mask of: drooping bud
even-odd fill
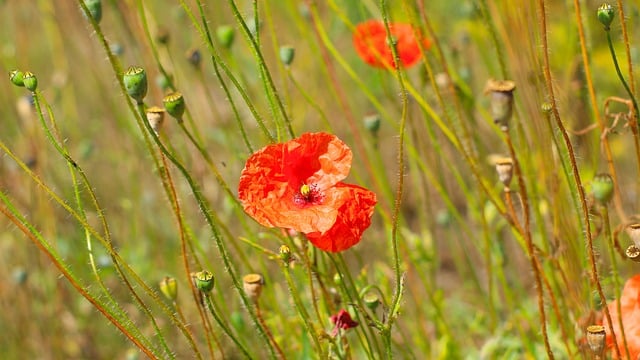
[[[123,77],[123,81],[128,95],[132,97],[138,104],[142,104],[143,100],[147,93],[148,85],[146,73],[144,69],[140,67],[131,66],[125,73]]]
[[[505,187],[505,188],[509,188],[512,179],[513,173],[513,162],[511,158],[505,158],[497,161],[495,165],[498,175],[499,179]]]
[[[609,174],[597,174],[592,182],[592,193],[595,199],[602,204],[606,204],[612,197],[614,188],[613,180]]]
[[[159,285],[160,289],[163,294],[168,300],[175,301],[177,298],[177,282],[175,278],[166,276],[160,281]]]
[[[169,94],[163,98],[163,103],[167,112],[173,117],[180,121],[185,111],[186,105],[183,97],[180,92],[175,92],[170,94]]]
[[[509,123],[513,110],[513,92],[516,87],[515,82],[508,80],[499,80],[489,79],[485,88],[485,93],[491,96],[490,106],[491,108],[491,113],[494,123],[500,126],[501,130],[506,131],[509,129]]]
[[[603,24],[606,31],[609,31],[610,27],[610,25],[612,22],[614,18],[615,13],[613,8],[610,4],[606,3],[601,4],[598,9],[596,14],[599,21]]]
[[[587,334],[586,336],[587,342],[592,353],[599,356],[601,355],[605,347],[605,343],[606,335],[604,326],[600,325],[591,325],[587,327]]]
[[[295,56],[295,49],[291,46],[281,46],[279,50],[279,52],[280,60],[287,66],[289,66],[292,62]]]
[[[100,0],[84,0],[84,3],[87,8],[88,9],[91,16],[95,21],[96,23],[100,23],[102,16],[102,1]]]
[[[210,271],[202,270],[204,271],[197,272],[195,278],[196,286],[200,291],[205,292],[210,292],[214,287],[215,280],[213,275]]]
[[[257,301],[262,291],[262,289],[265,283],[263,276],[259,274],[248,274],[243,277],[243,287],[245,292],[253,302]]]
[[[28,71],[23,73],[23,83],[25,87],[26,88],[30,91],[32,92],[36,91],[38,83],[37,77],[32,73]]]
[[[18,70],[12,70],[10,73],[10,81],[15,85],[20,87],[24,87],[23,76],[24,76],[23,72],[22,72]]]
[[[164,121],[164,117],[165,111],[164,109],[156,106],[152,106],[146,110],[146,116],[148,121],[150,125],[156,133],[158,133]]]
[[[227,25],[222,25],[224,26],[219,26],[216,30],[216,35],[218,39],[218,40],[222,45],[224,47],[228,49],[232,46],[235,36],[235,32],[233,28],[232,27]]]
[[[380,128],[381,123],[381,119],[379,114],[374,114],[367,115],[363,118],[363,122],[365,127],[373,136],[377,135]]]

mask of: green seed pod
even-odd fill
[[[132,97],[139,104],[143,102],[143,100],[147,93],[147,88],[148,88],[146,72],[143,68],[131,66],[126,72],[123,77],[123,81],[128,95]]]
[[[380,304],[380,300],[378,296],[374,293],[371,293],[371,292],[364,295],[363,300],[366,306],[373,311],[375,311],[379,305]]]
[[[219,26],[216,30],[216,35],[218,39],[218,40],[222,45],[224,47],[228,49],[232,46],[235,37],[235,33],[233,28],[232,27],[227,25],[222,25],[224,26]]]
[[[10,73],[10,81],[15,85],[20,87],[24,87],[23,76],[24,76],[23,72],[22,72],[18,70],[12,70]]]
[[[381,119],[379,114],[372,114],[364,117],[363,122],[365,127],[371,134],[375,136],[378,132],[380,128],[381,123]]]
[[[215,282],[213,274],[208,271],[204,270],[197,273],[196,274],[196,286],[200,291],[205,292],[209,292],[214,288],[214,284]]]
[[[606,204],[610,200],[613,195],[614,187],[613,180],[609,174],[597,174],[592,182],[592,193],[595,199],[602,204]]]
[[[167,112],[173,117],[179,120],[181,119],[184,113],[186,108],[184,98],[180,92],[176,92],[167,95],[163,99],[163,103]]]
[[[292,260],[292,257],[290,248],[286,245],[281,245],[279,249],[279,253],[280,257],[287,267]]]
[[[35,75],[28,71],[23,73],[23,83],[26,88],[30,91],[34,92],[37,89],[38,81]]]
[[[295,50],[293,47],[289,46],[284,46],[280,47],[279,52],[280,59],[285,65],[289,66],[292,62],[295,56]]]
[[[160,289],[163,294],[168,300],[175,301],[177,298],[177,282],[175,278],[166,276],[160,281],[159,285]]]
[[[87,7],[92,18],[98,23],[101,21],[102,15],[102,1],[100,0],[84,0],[84,3],[86,7]]]
[[[615,15],[613,7],[609,4],[607,3],[603,3],[597,10],[597,17],[599,21],[603,24],[606,31],[608,31],[613,20]]]

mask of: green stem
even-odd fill
[[[639,126],[640,124],[640,114],[637,102],[635,98],[620,69],[611,37],[609,29],[605,29],[607,40],[608,46],[611,53],[612,58],[616,72],[620,80],[628,94],[633,104],[634,112],[634,117]]]
[[[215,309],[213,302],[212,302],[210,293],[206,292],[208,293],[203,293],[205,299],[207,304],[207,307],[214,318],[218,324],[232,341],[236,344],[242,353],[249,359],[254,358],[250,354],[245,345],[241,343],[226,324],[224,320],[220,316]]]

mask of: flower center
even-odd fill
[[[316,184],[302,184],[298,192],[294,196],[294,203],[300,206],[310,205],[322,203],[321,202],[324,197],[319,190]]]

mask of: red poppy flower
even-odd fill
[[[377,197],[373,192],[358,186],[340,182],[349,174],[353,152],[339,139],[333,135],[325,133],[307,133],[298,138],[285,143],[272,144],[256,152],[250,156],[241,174],[239,185],[239,198],[246,212],[262,225],[269,227],[280,227],[294,230],[306,234],[308,239],[317,247],[325,251],[336,252],[345,250],[359,242],[363,232],[370,224]]]
[[[626,358],[626,354],[621,330],[619,324],[620,316],[622,319],[623,327],[631,359],[637,359],[640,354],[640,275],[636,275],[628,280],[625,284],[620,299],[621,317],[618,312],[617,305],[618,300],[609,303],[608,308],[612,320],[618,348],[623,358]],[[607,319],[604,317],[604,324],[606,335],[607,348],[611,349],[613,358],[616,359],[616,353],[613,349],[613,340]]]
[[[332,332],[332,336],[336,336],[340,329],[346,330],[355,327],[359,325],[359,323],[353,320],[350,315],[345,309],[341,309],[338,313],[330,317],[331,322],[335,324],[335,326]]]
[[[395,67],[392,51],[388,43],[386,30],[383,22],[378,20],[370,20],[365,22],[358,24],[353,35],[353,44],[359,56],[368,64],[375,67],[384,68],[390,68]],[[392,36],[396,42],[396,48],[398,56],[403,67],[407,68],[412,66],[420,60],[422,53],[419,44],[421,41],[423,49],[428,49],[431,45],[428,39],[422,38],[420,32],[414,29],[413,25],[401,23],[391,23],[390,30]]]

